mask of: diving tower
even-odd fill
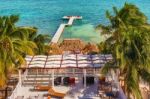
[[[75,19],[82,19],[82,16],[64,16],[63,19],[68,19],[69,20],[68,23],[64,24],[65,23],[60,24],[60,25],[53,37],[50,43],[57,43],[60,37],[64,30],[66,26],[71,26],[73,23]]]

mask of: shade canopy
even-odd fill
[[[111,54],[101,54],[91,55],[75,54],[65,54],[61,55],[50,55],[48,56],[44,55],[30,56],[26,56],[25,61],[26,59],[26,64],[25,68],[44,68],[48,69],[55,68],[100,68],[106,64],[107,62],[112,61],[113,58]]]

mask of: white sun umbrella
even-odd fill
[[[63,60],[76,60],[76,55],[63,55]]]
[[[96,68],[100,68],[104,66],[104,64],[96,63],[92,66]]]
[[[38,55],[34,56],[34,58],[47,58],[49,56],[45,55]]]
[[[106,63],[106,61],[104,60],[93,60],[94,65],[95,64],[100,63],[101,64],[102,63]]]
[[[51,55],[47,57],[52,58],[59,58],[57,57],[61,58],[63,56],[61,55]]]
[[[45,64],[45,61],[31,61],[30,64]]]
[[[39,57],[41,58],[37,57],[35,59],[35,57],[31,60],[34,61],[46,61],[46,57]]]
[[[92,60],[99,60],[99,58],[100,60],[99,55],[92,55]]]
[[[78,55],[78,60],[91,60],[91,56],[89,55]]]
[[[57,57],[55,58],[48,58],[47,61],[61,61],[61,58]]]
[[[45,68],[56,68],[60,67],[60,61],[48,61],[46,64]]]
[[[85,55],[78,55],[78,60],[85,59],[87,59],[87,56]]]
[[[60,64],[47,64],[46,63],[45,68],[60,68]]]
[[[63,59],[62,64],[76,64],[76,60],[64,60]]]
[[[25,60],[27,61],[31,61],[32,59],[32,57],[26,57]]]
[[[32,61],[28,66],[29,68],[36,67],[44,68],[45,64],[45,62],[43,61]]]
[[[68,67],[77,67],[76,63],[72,64],[74,63],[68,63],[66,64],[62,64],[61,66],[62,68],[66,67],[70,68]]]
[[[49,58],[47,59],[48,61],[55,60],[61,60],[62,59],[62,55],[52,55],[47,57]]]
[[[102,57],[100,54],[99,59],[104,60],[106,60],[106,57],[102,55]]]
[[[28,68],[36,68],[36,67],[40,68],[44,68],[44,64],[33,64],[28,66],[30,67]]]
[[[76,57],[76,55],[74,54],[70,54],[66,56],[70,57]]]
[[[61,67],[76,67],[77,66],[76,61],[77,60],[63,60],[62,63]]]
[[[88,60],[80,60],[79,59],[78,64],[91,64],[92,62]]]
[[[31,62],[32,58],[33,57],[26,57],[25,60],[27,65]]]
[[[90,63],[88,64],[78,64],[79,69],[80,68],[83,68],[88,67],[86,68],[91,67],[92,67],[94,66]]]
[[[34,56],[27,55],[26,58],[32,58]]]

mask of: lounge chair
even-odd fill
[[[67,94],[54,91],[51,87],[48,91],[48,94],[51,96],[62,98],[65,98],[63,97]]]
[[[47,91],[53,87],[50,86],[45,86],[41,85],[37,85],[34,87],[34,91]]]
[[[50,95],[49,97],[48,95],[47,99],[51,99]]]

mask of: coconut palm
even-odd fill
[[[125,90],[128,97],[133,96],[137,99],[142,99],[140,90],[139,85],[140,78],[150,83],[150,69],[149,65],[150,61],[149,54],[150,56],[150,49],[149,51],[150,45],[149,41],[150,39],[150,35],[149,37],[150,31],[150,25],[148,24],[146,16],[141,12],[139,10],[135,5],[129,4],[126,3],[122,9],[118,10],[114,7],[114,11],[115,15],[113,16],[112,17],[108,11],[107,10],[106,15],[110,21],[110,25],[106,26],[102,25],[99,25],[98,28],[102,29],[102,33],[106,35],[110,35],[107,39],[105,44],[109,44],[111,52],[115,58],[115,59],[117,62],[117,66],[119,69],[121,73],[121,77],[122,75],[125,79]],[[110,66],[106,66],[102,69],[105,71]]]
[[[45,34],[38,34],[37,36],[37,32],[30,32],[29,36],[29,40],[30,40],[36,43],[37,47],[36,51],[35,49],[36,54],[48,54],[50,49],[49,40],[50,42],[51,38],[49,35]]]
[[[6,85],[5,84],[9,75],[11,71],[15,69],[19,66],[24,63],[24,60],[23,55],[30,54],[28,55],[33,55],[34,53],[34,49],[36,48],[36,44],[33,42],[26,39],[28,39],[27,36],[31,30],[35,30],[30,28],[24,27],[18,27],[14,24],[19,21],[19,17],[14,15],[10,15],[12,16],[8,16],[0,17],[0,78],[1,78],[0,82],[0,86]]]

